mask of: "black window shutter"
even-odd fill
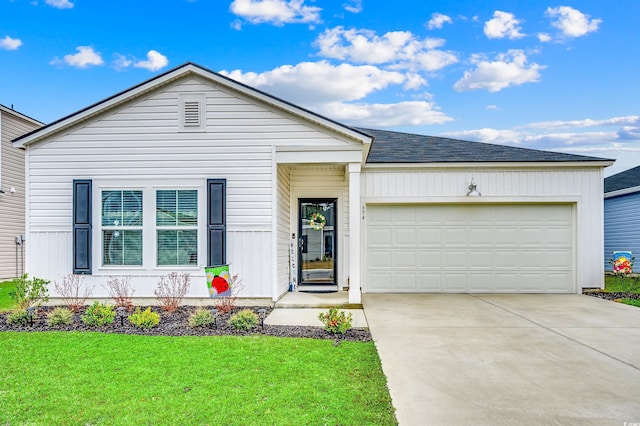
[[[73,180],[73,274],[91,274],[91,254],[92,214],[91,210],[92,198],[92,180]]]
[[[226,179],[207,179],[207,266],[226,264]]]

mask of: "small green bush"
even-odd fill
[[[215,319],[211,311],[203,308],[197,308],[191,315],[188,323],[190,327],[206,327],[211,325],[215,323]]]
[[[26,309],[17,308],[9,313],[7,316],[7,323],[15,325],[27,325],[30,321],[29,315]],[[33,318],[36,318],[35,312]]]
[[[143,311],[138,307],[137,307],[132,315],[128,317],[129,322],[134,325],[141,329],[150,329],[158,325],[160,321],[160,316],[158,313],[151,311],[150,307]]]
[[[15,280],[14,279],[15,287],[9,293],[10,296],[19,309],[25,309],[31,306],[38,306],[49,300],[47,286],[50,282],[50,281],[35,277],[30,279],[28,278],[28,274],[25,274]]]
[[[328,332],[335,334],[345,334],[347,330],[351,329],[352,323],[352,314],[348,312],[348,315],[336,308],[330,308],[327,313],[321,313],[317,316],[324,325],[324,329]]]
[[[96,301],[90,306],[86,308],[85,313],[81,316],[81,320],[86,324],[90,326],[101,326],[113,323],[116,314],[113,306],[108,306],[104,304],[100,303]]]
[[[57,307],[50,312],[47,317],[49,326],[53,327],[65,325],[71,325],[73,322],[73,314],[71,310],[67,308],[63,307]]]
[[[231,316],[229,320],[229,323],[234,329],[246,331],[256,327],[258,323],[258,315],[249,309],[244,309],[238,312],[237,312]]]

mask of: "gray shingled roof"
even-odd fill
[[[635,187],[640,186],[640,166],[638,166],[633,168],[619,173],[611,176],[604,179],[604,192],[606,193],[620,190]]]
[[[357,128],[358,130],[375,138],[367,159],[367,163],[441,163],[464,162],[570,162],[613,161],[608,159],[561,153],[529,149],[431,136],[404,133],[384,130]]]

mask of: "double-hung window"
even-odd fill
[[[102,264],[106,266],[113,265],[143,265],[143,195],[141,190],[103,190],[101,199],[102,221],[102,239],[103,253]]]
[[[156,227],[157,249],[157,266],[174,265],[198,265],[198,240],[197,236],[198,200],[197,190],[156,190]]]

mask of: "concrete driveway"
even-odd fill
[[[640,309],[582,295],[381,295],[364,294],[363,299],[365,314],[382,362],[400,425],[501,425],[576,424],[610,425],[640,424]]]

